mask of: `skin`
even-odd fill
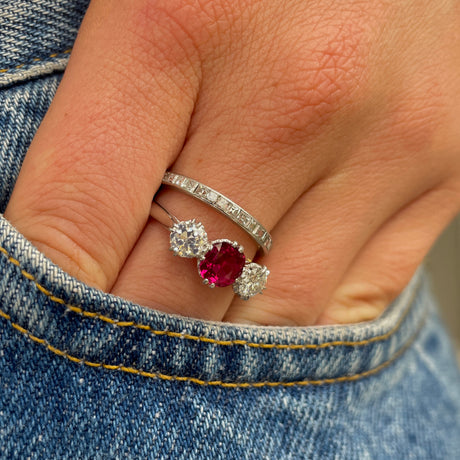
[[[54,100],[31,145],[5,215],[28,239],[64,270],[88,284],[155,309],[206,319],[269,325],[305,325],[359,322],[375,318],[401,292],[437,237],[460,209],[460,5],[458,1],[355,0],[337,1],[269,0],[93,0],[84,20],[67,69]],[[225,194],[253,214],[273,233],[274,247],[268,256],[255,256],[272,271],[264,295],[244,301],[234,297],[231,288],[210,289],[199,282],[195,261],[171,257],[168,232],[149,216],[151,202],[167,169],[188,175]],[[254,257],[257,248],[252,240],[234,224],[209,207],[177,191],[161,189],[156,199],[183,220],[194,218],[204,223],[210,239],[227,238],[241,242],[248,257]]]

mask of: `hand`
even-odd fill
[[[261,324],[302,325],[353,322],[375,318],[402,290],[440,232],[460,209],[460,6],[458,2],[349,0],[345,2],[181,0],[93,0],[83,23],[67,69],[53,103],[31,145],[5,216],[55,263],[86,283],[153,308],[208,319]],[[270,255],[257,259],[271,270],[266,292],[247,301],[234,298],[231,288],[212,290],[200,283],[194,261],[170,256],[167,230],[148,217],[151,201],[167,168],[207,184],[234,200],[272,230],[274,245]],[[195,218],[204,223],[211,239],[228,238],[241,242],[251,258],[257,249],[251,239],[218,212],[170,188],[157,199],[181,219]]]

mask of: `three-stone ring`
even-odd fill
[[[168,228],[170,232],[170,249],[174,255],[186,258],[196,258],[198,273],[205,284],[212,288],[217,287],[233,286],[233,291],[244,300],[262,292],[266,284],[269,271],[265,266],[256,263],[247,258],[244,253],[244,249],[238,242],[225,239],[209,240],[203,224],[194,220],[180,221],[160,204],[153,200],[151,215],[157,220]],[[181,175],[167,172],[163,180],[163,184],[172,185],[209,204],[221,212],[239,225],[250,234],[267,253],[272,243],[271,236],[265,228],[248,213],[220,193],[196,181]],[[227,210],[230,206],[233,212],[229,217]],[[243,214],[242,220],[238,220],[239,214]]]

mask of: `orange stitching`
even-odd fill
[[[72,50],[71,48],[59,53],[54,53],[45,58],[36,58],[32,59],[32,62],[37,62],[45,60],[43,59],[55,58],[59,56],[61,54],[70,54]],[[4,73],[12,71],[19,69],[30,63],[23,63],[11,68],[8,68],[0,69],[0,73]]]
[[[120,327],[131,327],[148,331],[153,334],[158,336],[165,335],[170,337],[209,343],[224,346],[231,346],[236,345],[267,349],[286,349],[290,350],[313,349],[319,349],[336,346],[363,346],[374,342],[383,341],[392,336],[400,327],[406,316],[408,315],[410,308],[407,309],[392,329],[386,333],[369,339],[365,339],[358,341],[332,341],[319,344],[281,344],[255,343],[244,340],[219,340],[206,337],[193,335],[165,330],[155,330],[150,325],[139,324],[132,321],[121,321],[93,312],[86,311],[79,307],[68,304],[62,299],[55,296],[49,291],[38,283],[33,275],[21,268],[18,260],[11,257],[7,250],[0,246],[0,252],[6,256],[9,262],[19,267],[22,275],[26,278],[34,282],[37,288],[53,302],[63,305],[69,310],[86,317],[95,318],[107,323]],[[411,303],[417,292],[417,288],[415,288],[409,303]]]
[[[33,341],[44,346],[50,351],[71,361],[77,363],[84,364],[90,367],[100,367],[110,370],[117,370],[149,378],[157,378],[163,380],[189,382],[204,386],[217,386],[229,388],[272,387],[276,387],[280,386],[285,387],[314,385],[315,386],[344,382],[355,381],[375,374],[387,367],[402,355],[411,345],[415,340],[425,321],[426,313],[416,331],[406,344],[388,360],[373,368],[357,374],[317,380],[305,380],[289,382],[271,382],[267,381],[257,382],[226,382],[219,380],[208,381],[192,377],[184,376],[173,376],[161,373],[155,373],[144,371],[121,365],[111,365],[103,363],[98,363],[85,360],[75,357],[53,346],[43,339],[35,336],[25,329],[11,320],[11,317],[0,309],[0,316],[8,320],[13,327]]]

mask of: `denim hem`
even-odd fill
[[[25,75],[24,71],[29,68],[44,69],[43,65],[51,62],[58,63],[64,51],[72,47],[83,17],[88,6],[90,0],[36,0],[32,1],[16,0],[0,0],[0,81],[3,83],[13,75]],[[50,65],[46,65],[45,73],[49,73]]]
[[[71,48],[51,54],[44,58],[35,57],[30,62],[26,62],[5,68],[0,68],[0,89],[35,78],[46,76],[58,72],[63,72],[67,66],[70,56]]]
[[[374,321],[352,325],[307,327],[261,327],[202,321],[164,313],[140,306],[90,287],[69,276],[45,257],[1,216],[0,223],[0,316],[18,331],[52,352],[77,363],[167,380],[189,381],[198,384],[232,387],[263,386],[319,385],[360,379],[375,374],[388,366],[409,347],[424,323],[428,304],[420,270],[405,290],[380,317]]]

